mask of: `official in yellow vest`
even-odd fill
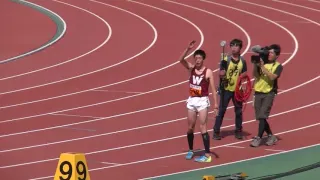
[[[258,134],[251,143],[251,147],[256,147],[260,145],[262,137],[264,132],[266,132],[268,137],[266,144],[270,146],[274,144],[274,143],[278,141],[276,137],[272,133],[269,123],[267,122],[273,103],[275,97],[277,93],[278,87],[278,80],[282,72],[283,68],[282,64],[277,61],[277,60],[280,55],[281,51],[281,47],[277,44],[273,44],[268,47],[269,51],[268,60],[265,64],[262,59],[259,64],[254,64],[253,73],[254,78],[255,76],[254,91],[254,102],[255,116],[259,123]]]
[[[227,107],[231,99],[232,99],[235,109],[235,136],[238,140],[243,138],[242,133],[242,120],[243,122],[242,113],[242,106],[243,106],[242,102],[238,102],[235,98],[234,94],[237,82],[239,77],[247,72],[247,65],[245,60],[240,54],[242,46],[242,40],[234,39],[230,42],[231,54],[223,57],[220,66],[220,77],[223,82],[220,88],[220,97],[219,112],[217,116],[216,115],[216,120],[213,129],[214,133],[213,134],[213,139],[217,140],[221,140],[220,130]]]

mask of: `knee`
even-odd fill
[[[207,131],[206,125],[204,124],[200,124],[200,129],[201,133],[206,133]]]

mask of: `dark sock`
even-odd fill
[[[258,135],[261,139],[262,138],[266,125],[265,121],[266,123],[265,119],[260,119],[259,122],[259,128]]]
[[[272,132],[270,128],[269,124],[265,119],[265,130],[268,135],[272,135]]]
[[[193,150],[193,146],[194,134],[193,132],[188,132],[187,135],[188,142],[189,148],[189,150]]]
[[[210,138],[208,132],[207,132],[203,134],[202,133],[202,137],[205,149],[205,153],[210,153]]]

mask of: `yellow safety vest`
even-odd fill
[[[274,87],[275,80],[270,80],[265,74],[261,73],[260,77],[255,79],[254,89],[256,92],[267,93],[268,93],[272,91]],[[276,62],[272,63],[264,64],[264,67],[270,72],[274,74],[275,72],[275,71],[280,64],[279,62]]]
[[[230,56],[225,56],[224,61],[229,61],[226,74],[226,78],[228,81],[226,87],[225,85],[225,90],[231,91],[234,92],[236,87],[236,84],[238,80],[239,74],[241,74],[243,67],[242,57],[240,57],[238,64],[233,63]]]

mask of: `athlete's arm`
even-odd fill
[[[193,47],[195,43],[195,41],[192,41],[182,54],[179,59],[180,63],[187,69],[189,70],[193,68],[194,65],[187,61],[185,58],[188,53]]]
[[[211,69],[207,69],[207,71],[206,75],[209,79],[211,89],[213,97],[214,103],[214,108],[217,109],[218,109],[217,97],[217,93],[216,91],[214,79],[212,70]]]

